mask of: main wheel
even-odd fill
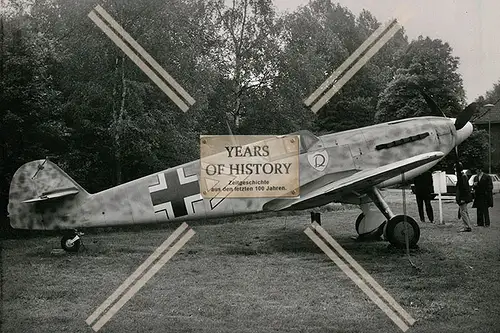
[[[420,237],[420,229],[416,221],[412,218],[408,216],[401,215],[397,215],[388,221],[385,232],[386,239],[394,246],[397,248],[406,248],[406,243],[405,234],[407,231],[408,237],[409,248],[415,248],[418,241]],[[404,222],[406,217],[406,223]]]
[[[358,239],[373,239],[378,240],[382,236],[385,224],[387,223],[383,223],[377,228],[369,232],[361,234],[359,228],[361,223],[365,217],[364,213],[361,213],[357,218],[355,224],[356,231],[359,235]]]
[[[62,237],[61,242],[61,248],[68,252],[78,252],[79,249],[81,244],[81,240],[79,239],[73,242],[71,240],[77,235],[74,234],[70,235],[66,235]]]

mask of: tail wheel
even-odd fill
[[[420,237],[420,229],[417,222],[412,218],[408,216],[401,215],[397,215],[388,221],[386,228],[385,233],[387,239],[391,244],[397,248],[406,248],[406,239],[405,235],[407,232],[409,247],[414,249]]]
[[[73,234],[69,235],[66,235],[62,237],[61,242],[61,248],[68,252],[78,252],[79,248],[80,248],[81,242],[80,238],[78,237],[79,238],[75,240],[73,239],[79,235]]]

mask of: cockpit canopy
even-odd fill
[[[299,150],[300,154],[306,152],[319,141],[319,138],[311,132],[307,130],[299,130],[299,131],[291,133],[290,135],[299,135],[300,137],[300,148]]]

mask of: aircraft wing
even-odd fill
[[[49,192],[44,193],[38,197],[22,201],[24,203],[31,203],[35,202],[48,200],[53,199],[60,198],[72,195],[76,195],[80,191],[76,188],[69,188],[65,189],[61,189]]]
[[[360,171],[349,176],[332,182],[304,194],[301,194],[300,198],[293,199],[279,198],[272,200],[264,205],[264,210],[300,209],[303,207],[307,207],[314,202],[325,202],[326,197],[333,197],[342,193],[361,192],[385,181],[398,176],[405,172],[439,159],[446,155],[441,152],[432,152],[415,156],[407,159],[382,166],[377,168]]]

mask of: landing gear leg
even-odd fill
[[[385,201],[379,189],[375,187],[373,187],[371,191],[367,194],[380,211],[385,217],[388,220],[392,219],[395,215]]]
[[[408,235],[408,241],[411,248],[415,248],[420,236],[420,230],[418,225],[414,219],[409,216],[401,215],[395,215],[388,206],[381,194],[378,188],[374,187],[371,192],[368,193],[369,196],[380,211],[386,218],[388,222],[386,223],[383,231],[384,237],[387,240],[394,246],[398,248],[404,248],[406,244],[406,232]]]
[[[61,242],[61,248],[68,252],[78,252],[78,251],[83,244],[80,237],[84,235],[83,233],[79,232],[77,230],[73,230],[75,231],[68,233],[62,237]]]

